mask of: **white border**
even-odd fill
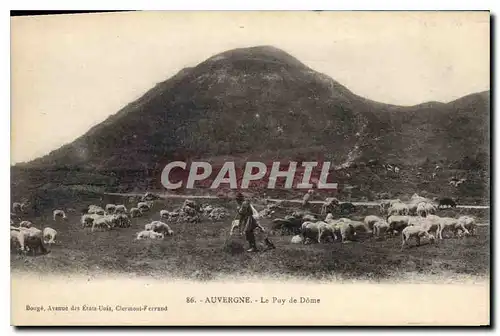
[[[47,0],[43,2],[33,0],[25,1],[5,1],[0,3],[2,8],[1,33],[1,41],[6,50],[10,51],[10,10],[31,10],[35,9],[44,10],[113,10],[117,9],[128,10],[491,10],[492,14],[498,14],[500,2],[495,0],[486,1],[454,0],[423,0],[411,2],[382,0],[372,1],[351,0],[342,2],[331,2],[312,0],[304,1],[292,0],[284,1],[258,0],[239,2],[229,0],[221,1],[186,0],[174,2],[123,0],[117,1],[89,0],[79,3],[57,0]],[[0,142],[1,152],[7,162],[1,166],[1,203],[4,215],[10,211],[8,204],[10,204],[10,174],[8,169],[10,146],[10,52],[4,51],[1,55],[1,62],[5,70],[2,77],[2,87],[1,94],[3,105],[2,121],[0,125],[2,138]],[[5,239],[1,258],[3,274],[1,279],[4,297],[0,310],[2,334],[13,335],[15,331],[10,325],[10,262],[8,246]],[[421,330],[428,335],[437,335],[443,331],[437,330]],[[270,331],[257,330],[251,332],[264,336],[270,334]],[[105,330],[97,331],[92,329],[92,334],[96,336],[104,335]],[[497,117],[493,128],[500,130],[500,122]],[[37,332],[42,335],[50,335],[53,331],[48,330]],[[144,332],[138,330],[122,332],[125,334]],[[338,334],[346,334],[344,330],[334,330]],[[71,330],[63,330],[61,334],[70,334]],[[169,334],[176,334],[180,331],[168,330]],[[494,36],[494,46],[498,43],[498,37]],[[492,257],[497,267],[497,255]],[[372,331],[372,333],[381,334],[386,331]],[[497,242],[498,229],[493,240]],[[495,149],[498,149],[498,143],[495,139]],[[498,188],[498,181],[495,181],[494,187]],[[491,93],[496,96],[497,88]],[[5,297],[9,297],[9,305],[6,301]],[[459,334],[466,331],[453,331]],[[497,316],[491,317],[498,322]],[[312,331],[300,331],[308,334]],[[184,331],[183,334],[195,333]],[[496,223],[497,215],[493,221]]]

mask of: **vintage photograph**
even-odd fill
[[[140,281],[186,281],[217,284],[268,281],[276,283],[335,284],[336,292],[353,284],[381,285],[394,284],[464,286],[482,290],[468,305],[469,314],[483,318],[471,323],[464,315],[457,320],[474,325],[489,324],[490,238],[490,15],[489,11],[423,12],[340,12],[326,11],[282,12],[194,12],[145,11],[137,12],[67,14],[11,17],[11,174],[10,251],[13,314],[22,322],[33,316],[50,325],[47,309],[56,317],[89,303],[60,301],[29,302],[31,279],[80,279],[89,285],[102,279],[127,279]],[[223,297],[207,292],[201,297],[181,293],[184,305],[191,303],[206,313],[215,308],[208,304],[239,304],[269,299],[279,305],[281,298],[240,295]],[[286,302],[306,305],[334,304],[305,290],[289,294]],[[135,299],[129,305],[95,304],[96,311],[132,311]],[[431,292],[412,290],[423,301]],[[293,314],[275,321],[294,324]],[[322,316],[321,324],[344,323]],[[116,296],[126,296],[130,291],[116,287]],[[369,317],[349,323],[374,323]],[[442,315],[428,324],[446,323]],[[71,317],[67,324],[78,324],[79,318]],[[99,317],[112,321],[116,314]],[[88,314],[84,323],[96,322]]]

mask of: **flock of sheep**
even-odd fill
[[[468,216],[462,216],[458,218],[436,216],[438,206],[432,201],[414,194],[407,204],[398,199],[394,200],[383,200],[380,204],[380,213],[384,218],[373,215],[366,216],[364,221],[358,221],[347,218],[334,219],[333,212],[339,205],[338,199],[328,198],[322,206],[321,214],[327,213],[326,218],[318,221],[313,215],[294,212],[289,218],[274,220],[275,223],[289,222],[293,218],[301,218],[303,222],[300,227],[299,233],[292,238],[292,243],[303,243],[316,242],[321,243],[323,239],[329,237],[336,241],[346,242],[351,240],[360,234],[370,234],[376,237],[383,237],[389,235],[401,234],[402,240],[402,249],[413,237],[419,246],[422,238],[427,239],[432,243],[437,239],[443,240],[443,232],[450,232],[456,236],[462,236],[475,235],[476,231],[475,218]]]
[[[120,228],[127,228],[131,226],[131,218],[141,217],[152,209],[154,197],[151,193],[147,193],[137,205],[129,210],[122,204],[108,204],[104,207],[96,205],[90,205],[83,209],[80,221],[82,228],[90,228],[91,232],[109,230]],[[39,252],[45,255],[47,251],[43,244],[53,244],[58,231],[46,226],[43,231],[35,227],[32,222],[24,220],[20,221],[18,226],[14,226],[14,222],[12,218],[25,212],[28,203],[15,202],[12,207],[11,220],[11,246],[25,253],[29,251],[35,254]],[[229,214],[226,209],[209,205],[200,206],[194,201],[186,200],[181,207],[172,211],[164,210],[159,211],[160,218],[168,222],[188,222],[193,223],[200,222],[202,216],[212,220],[220,220]],[[166,222],[158,221],[153,221],[146,224],[143,230],[136,234],[136,240],[149,239],[162,239],[175,233]],[[56,208],[53,212],[53,221],[67,220],[66,212]]]
[[[419,246],[421,239],[427,239],[432,242],[436,239],[443,239],[443,232],[450,231],[459,236],[474,235],[476,226],[475,219],[469,216],[462,216],[458,218],[440,217],[436,215],[438,207],[433,201],[414,194],[408,203],[398,200],[383,200],[380,204],[380,216],[372,215],[366,216],[362,222],[344,217],[335,219],[334,214],[349,208],[342,204],[335,198],[327,198],[321,209],[321,216],[326,215],[325,219],[320,221],[316,215],[303,211],[296,211],[283,218],[274,218],[271,222],[271,234],[287,232],[293,234],[291,243],[320,243],[329,239],[344,242],[355,240],[361,235],[366,234],[381,237],[401,234],[403,247],[407,244],[409,239],[414,238]],[[137,240],[148,239],[162,239],[175,233],[166,222],[199,223],[203,217],[219,221],[230,215],[225,208],[212,206],[207,204],[199,205],[191,200],[186,200],[181,206],[173,211],[159,210],[160,219],[146,224],[135,236]],[[105,206],[91,205],[83,209],[80,221],[82,228],[90,228],[91,232],[131,227],[131,218],[140,217],[152,210],[154,197],[151,193],[146,193],[137,205],[129,209],[123,204],[109,204]],[[53,245],[58,232],[49,226],[39,230],[30,221],[22,220],[16,227],[11,216],[11,244],[22,252],[47,253],[44,244]],[[283,202],[269,203],[259,212],[252,207],[257,223],[263,218],[271,218],[276,211],[283,206]],[[63,210],[55,209],[52,216],[54,221],[64,221],[68,218]],[[27,204],[15,202],[13,206],[13,214],[24,213]],[[236,219],[230,228],[230,235],[234,234],[234,229],[240,226]],[[306,207],[312,193],[308,191],[302,205]],[[263,229],[259,222],[259,227]]]

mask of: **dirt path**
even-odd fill
[[[218,199],[218,196],[204,195],[183,195],[165,194],[159,193],[155,194],[163,198],[171,198],[208,199]],[[135,196],[143,196],[145,193],[103,193],[106,195],[122,196],[126,197]],[[488,209],[490,206],[480,205],[457,205],[457,208],[478,209]],[[379,206],[380,202],[351,202],[352,204],[357,205],[370,207],[374,207]],[[291,200],[270,198],[269,200],[274,202],[281,201],[285,201],[295,203],[301,203],[303,200]],[[317,204],[323,204],[325,201],[311,201],[308,203]]]

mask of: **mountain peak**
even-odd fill
[[[270,45],[260,45],[262,46],[257,46],[232,49],[215,55],[209,58],[201,64],[212,63],[223,61],[229,62],[242,61],[256,61],[278,63],[289,66],[303,68],[308,68],[307,66],[291,55],[283,50]]]

